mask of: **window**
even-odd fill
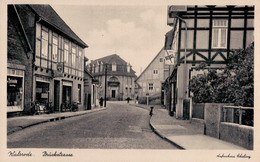
[[[68,58],[69,60],[68,56],[69,58],[69,47],[67,42],[65,42],[64,45],[64,64],[67,65],[68,65],[68,60],[69,62]]]
[[[153,83],[149,83],[149,91],[153,91],[153,87],[154,89],[153,84]]]
[[[42,58],[46,58],[47,60],[48,54],[48,32],[47,32],[44,30],[42,30],[42,43],[41,56]]]
[[[227,44],[227,20],[213,20],[212,41],[212,48],[226,48]]]
[[[81,84],[78,84],[78,102],[81,103]]]
[[[72,47],[72,67],[75,68],[76,68],[76,48],[74,47]]]
[[[130,65],[127,65],[127,72],[130,72]]]
[[[154,69],[153,72],[154,75],[157,75],[158,74],[158,70],[156,69]]]
[[[163,62],[163,58],[160,58],[160,62]]]
[[[117,69],[116,63],[113,63],[112,66],[112,71],[116,71],[116,67]]]
[[[53,35],[53,46],[52,51],[53,49],[52,54],[52,60],[56,62],[57,62],[58,47],[58,38],[57,37]]]

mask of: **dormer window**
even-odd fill
[[[103,70],[103,62],[101,60],[100,65],[100,72],[104,71]]]
[[[127,67],[127,72],[130,72],[130,64],[128,64]]]
[[[96,62],[98,63],[94,66],[96,66],[95,71],[95,73],[98,73],[99,71],[99,62]]]
[[[115,62],[113,62],[112,65],[112,71],[116,71],[117,67]]]

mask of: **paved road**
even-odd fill
[[[8,148],[89,148],[112,149],[178,149],[171,144],[163,140],[155,134],[152,131],[149,125],[149,112],[146,110],[120,102],[108,103],[108,109],[104,111],[96,112],[77,117],[70,118],[55,122],[51,122],[31,127],[15,133],[8,136],[8,142],[7,144]]]

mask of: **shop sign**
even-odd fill
[[[165,50],[165,64],[168,65],[174,65],[175,62],[176,52],[175,50]]]
[[[14,79],[8,78],[7,83],[10,84],[17,84],[18,80],[17,82],[17,79]]]
[[[57,65],[57,69],[58,70],[54,71],[54,77],[63,77],[63,72],[64,66],[63,62],[58,62]]]
[[[66,86],[72,86],[72,82],[64,81],[63,80],[63,85]]]

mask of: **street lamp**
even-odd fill
[[[104,103],[104,107],[106,107],[106,103],[107,97],[106,98],[107,88],[107,62],[105,65],[105,92]]]

